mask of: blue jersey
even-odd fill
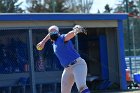
[[[73,44],[72,44],[71,40],[70,40],[66,42],[64,42],[65,35],[63,34],[62,36],[61,34],[53,44],[53,48],[54,52],[58,58],[60,62],[63,67],[66,67],[77,58],[80,57],[80,56],[74,48]]]

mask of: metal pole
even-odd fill
[[[135,39],[135,35],[134,22],[133,23],[134,19],[133,18],[131,25],[132,35],[133,45],[133,49],[134,61],[133,61],[135,64],[135,73],[137,73],[137,69],[136,58],[136,52]]]
[[[78,35],[76,35],[75,38],[75,46],[77,51],[79,52],[79,46],[78,39]]]
[[[127,20],[127,25],[128,37],[128,55],[131,56],[131,47],[130,49],[131,44],[130,33],[130,26],[129,22],[130,24],[129,20],[129,16]],[[129,57],[130,72],[132,76],[132,66],[131,57]],[[128,0],[126,0],[126,12],[129,13],[128,2]]]
[[[52,3],[53,13],[55,13],[55,4],[56,4],[55,0],[52,0]]]
[[[29,55],[30,69],[30,77],[31,83],[30,81],[31,85],[31,90],[32,92],[30,93],[36,93],[36,88],[35,81],[35,77],[34,64],[33,52],[33,48],[32,37],[32,29],[29,29],[28,36],[29,41],[28,39],[29,49]]]

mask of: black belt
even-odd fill
[[[66,67],[66,68],[71,66],[75,64],[77,61],[76,59],[67,66]]]

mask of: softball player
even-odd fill
[[[72,31],[71,31],[66,34],[64,34],[60,35],[59,30],[60,29],[56,26],[54,25],[48,28],[48,34],[41,42],[37,44],[37,48],[40,50],[42,50],[43,49],[46,42],[50,39],[53,43],[53,48],[54,52],[58,58],[61,64],[64,68],[64,70],[61,79],[61,93],[71,93],[71,90],[74,83],[75,82],[79,92],[82,93],[90,93],[90,92],[86,84],[87,69],[87,65],[84,59],[83,60],[74,48],[72,43],[71,40],[75,35],[79,33],[83,33],[83,27],[82,27],[79,25],[74,26]]]

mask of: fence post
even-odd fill
[[[28,37],[29,51],[28,49],[29,53],[29,57],[30,67],[30,78],[31,82],[30,80],[31,88],[32,93],[36,93],[36,89],[35,78],[34,63],[33,52],[33,48],[32,35],[32,29],[29,29],[28,33]]]

